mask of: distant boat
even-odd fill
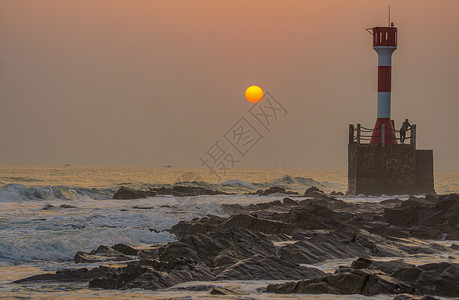
[[[169,165],[165,165],[162,167],[167,168],[171,168],[173,166]]]

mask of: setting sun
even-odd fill
[[[248,101],[253,103],[257,103],[259,101],[263,98],[263,91],[260,87],[256,86],[251,86],[247,88],[245,92],[245,96]]]

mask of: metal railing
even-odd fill
[[[403,144],[405,141],[409,141],[414,148],[416,144],[416,124],[412,124],[410,129],[406,130],[405,134],[409,133],[410,135],[405,137],[402,142],[400,135],[400,130],[396,130],[388,128],[386,128],[384,124],[377,128],[372,129],[361,126],[361,124],[353,125],[355,124],[349,124],[349,144],[357,143],[358,144],[365,144],[370,142],[371,138],[381,138],[381,145],[384,147],[386,139],[394,139]],[[380,136],[373,135],[373,131],[380,130]],[[388,134],[391,130],[395,135]]]

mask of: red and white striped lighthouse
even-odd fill
[[[378,93],[377,116],[377,120],[371,137],[370,144],[381,144],[382,140],[381,137],[384,136],[384,144],[398,144],[395,135],[394,124],[390,117],[391,111],[391,66],[392,54],[397,48],[397,29],[392,23],[390,27],[374,27],[367,30],[373,35],[373,49],[378,53]],[[385,132],[382,132],[381,128],[385,128]]]

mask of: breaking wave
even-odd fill
[[[0,202],[14,202],[32,200],[38,201],[43,200],[82,200],[87,199],[102,200],[111,199],[120,186],[124,186],[146,190],[157,187],[166,187],[170,188],[174,185],[179,185],[196,186],[214,190],[218,190],[230,193],[239,193],[237,194],[251,193],[257,190],[270,188],[275,186],[283,188],[289,191],[295,191],[301,193],[309,187],[314,186],[329,192],[333,190],[340,191],[344,191],[346,187],[342,184],[338,183],[322,182],[317,181],[311,178],[295,177],[285,175],[283,177],[260,183],[250,182],[234,179],[219,183],[210,183],[203,181],[180,181],[173,184],[144,184],[137,186],[127,183],[121,183],[109,188],[87,188],[63,186],[25,186],[24,184],[14,183],[0,186]]]
[[[22,184],[7,184],[0,187],[0,202],[11,201],[40,200],[77,200],[88,199],[88,198],[97,200],[104,199],[110,199],[116,190],[110,189],[84,188],[73,188],[66,186],[35,186],[27,187]]]

